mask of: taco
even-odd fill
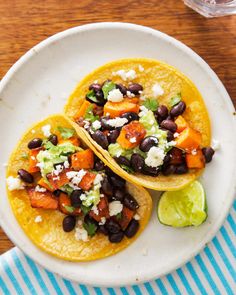
[[[132,243],[143,230],[148,222],[152,208],[152,201],[148,192],[141,187],[127,182],[112,171],[102,162],[76,133],[68,119],[61,115],[54,115],[40,122],[27,131],[18,144],[10,158],[7,173],[7,190],[10,203],[15,216],[18,222],[32,242],[43,250],[62,259],[73,261],[88,261],[110,256],[122,250]]]
[[[176,190],[185,186],[199,176],[202,172],[206,163],[210,161],[214,152],[210,146],[211,136],[210,123],[206,107],[200,94],[195,86],[187,77],[171,66],[159,61],[148,59],[134,58],[120,60],[109,63],[97,69],[85,77],[79,84],[70,97],[65,107],[65,114],[73,120],[75,129],[97,155],[115,172],[127,180],[154,190]]]

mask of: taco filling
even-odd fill
[[[121,168],[130,174],[138,173],[151,176],[156,176],[160,174],[166,176],[174,174],[186,174],[192,169],[198,170],[204,168],[206,163],[211,162],[214,151],[211,147],[202,145],[202,134],[198,130],[194,129],[185,117],[185,112],[188,106],[182,97],[181,93],[176,93],[172,95],[166,104],[160,103],[158,99],[164,95],[164,90],[158,82],[145,88],[142,84],[131,82],[132,79],[136,78],[136,72],[132,71],[126,72],[121,70],[116,72],[107,80],[100,83],[93,83],[87,89],[85,100],[78,110],[74,117],[74,121],[81,127],[85,129],[96,143],[109,152],[110,156],[119,164]],[[117,75],[122,78],[123,83],[115,83],[112,79]]]

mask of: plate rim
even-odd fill
[[[214,82],[230,111],[234,112],[235,110],[231,99],[223,84],[216,74],[211,68],[196,52],[180,41],[164,33],[149,27],[144,26],[131,23],[121,22],[100,22],[96,23],[92,23],[74,27],[55,34],[42,41],[34,46],[18,59],[11,67],[2,79],[0,83],[0,93],[2,92],[15,73],[36,54],[37,54],[46,47],[70,35],[73,35],[83,31],[104,29],[105,28],[111,29],[113,28],[140,31],[156,36],[170,42],[172,46],[179,48],[183,52],[192,58],[203,70],[207,72],[210,77]],[[101,286],[116,286],[138,284],[158,278],[177,269],[191,260],[203,249],[208,242],[212,240],[223,223],[232,205],[236,191],[236,187],[234,184],[234,177],[236,174],[236,169],[234,169],[234,173],[232,175],[232,185],[227,193],[227,202],[225,205],[225,210],[221,214],[217,222],[208,232],[204,239],[190,252],[187,258],[176,263],[171,267],[165,268],[158,275],[147,273],[142,273],[141,277],[138,282],[129,278],[122,281],[122,284],[117,284],[115,280],[111,282],[105,279],[102,283],[91,278],[89,278],[78,280],[72,275],[55,271],[53,264],[50,260],[46,259],[46,263],[41,261],[36,257],[33,257],[29,250],[25,250],[18,240],[17,242],[12,233],[8,232],[7,225],[0,217],[0,223],[3,229],[8,236],[14,243],[18,247],[35,262],[44,267],[50,270],[50,271],[70,280],[83,284]],[[232,120],[234,129],[236,132],[236,116]],[[38,248],[38,249],[48,256],[48,254]]]

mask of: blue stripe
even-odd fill
[[[220,255],[226,267],[233,279],[234,281],[236,278],[236,273],[228,258],[225,254],[216,236],[213,240],[213,243],[215,247]]]
[[[63,279],[63,281],[66,287],[69,292],[70,295],[76,295],[76,293],[70,281],[69,281],[65,279]]]
[[[234,201],[233,206],[233,207],[236,212],[236,201]]]
[[[36,265],[35,264],[29,257],[25,255],[26,260],[32,271],[35,277],[38,282],[39,285],[42,290],[44,295],[46,295],[44,294],[50,295],[48,290],[41,276],[41,275],[38,270]]]
[[[194,295],[194,292],[193,292],[191,287],[188,282],[182,270],[182,268],[181,270],[180,268],[176,270],[177,273],[182,282],[182,283],[184,286],[186,290],[189,295]]]
[[[144,285],[148,292],[148,294],[153,295],[155,295],[155,291],[154,293],[152,286],[151,287],[150,283],[146,282],[145,284],[144,282]]]
[[[11,282],[13,285],[14,289],[15,289],[17,294],[22,295],[23,295],[23,292],[20,286],[12,272],[4,258],[2,256],[2,264],[5,272],[9,278]]]
[[[220,292],[212,278],[202,259],[200,255],[197,255],[195,258],[203,274],[207,280],[211,287],[211,288],[215,295],[220,295]]]
[[[167,279],[169,282],[172,288],[175,293],[175,294],[180,295],[181,295],[181,293],[178,288],[172,275],[170,274],[169,274],[165,277],[167,277]]]
[[[94,289],[97,295],[102,295],[103,294],[100,288],[98,287],[94,287]]]
[[[107,289],[109,293],[109,294],[113,295],[117,295],[116,294],[113,288],[107,288]]]
[[[84,295],[89,295],[89,293],[87,287],[85,285],[79,284],[79,286],[83,294]]]
[[[37,295],[37,293],[32,284],[27,274],[24,269],[18,256],[16,252],[16,248],[14,248],[11,253],[12,255],[13,260],[15,264],[15,265],[19,272],[27,287],[31,294],[33,294]]]
[[[236,258],[236,251],[235,247],[232,242],[228,234],[226,229],[224,228],[226,227],[221,227],[220,231],[225,241],[234,257]]]
[[[123,295],[129,295],[129,293],[125,287],[121,287],[120,289]]]
[[[168,293],[164,285],[161,280],[162,279],[159,279],[155,280],[156,283],[161,292],[162,295],[168,295]]]
[[[132,287],[136,295],[142,295],[142,294],[139,287],[137,285],[133,285]]]
[[[51,283],[57,294],[58,295],[63,295],[63,294],[60,287],[59,286],[53,274],[54,273],[49,272],[48,270],[44,269]]]
[[[194,269],[191,263],[189,261],[186,265],[187,268],[196,284],[201,294],[207,295],[207,293],[201,282]]]
[[[10,292],[3,280],[1,276],[0,277],[0,287],[2,290],[4,295],[10,295]]]
[[[206,254],[210,262],[215,270],[215,271],[217,275],[221,281],[228,295],[231,294],[233,295],[232,289],[231,289],[222,272],[218,265],[209,248],[207,246],[204,251]]]
[[[231,215],[230,214],[227,216],[227,220],[231,228],[235,235],[236,235],[236,225]]]

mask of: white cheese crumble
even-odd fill
[[[101,183],[103,180],[103,176],[101,174],[97,174],[94,180],[94,186],[99,186],[99,189],[101,187]]]
[[[219,149],[220,147],[220,142],[218,140],[214,139],[212,141],[212,147],[215,151]]]
[[[107,98],[109,100],[107,101],[116,102],[121,102],[123,99],[124,98],[123,95],[119,89],[114,89],[110,91]]]
[[[137,141],[135,137],[133,137],[128,140],[132,143],[135,143]]]
[[[42,220],[42,216],[39,215],[35,217],[34,221],[35,223],[39,223],[42,222],[43,218]]]
[[[80,197],[81,201],[88,199],[87,198],[86,194],[81,194]]]
[[[80,240],[84,241],[85,242],[89,241],[88,240],[88,232],[84,229],[82,225],[82,221],[79,220],[77,224],[77,227],[75,229],[75,239],[79,241]]]
[[[123,209],[123,204],[119,201],[111,201],[113,202],[109,203],[109,214],[110,216],[114,216],[121,212]]]
[[[129,91],[126,92],[127,96],[127,97],[131,98],[135,97],[135,94],[134,94]]]
[[[105,217],[101,217],[101,219],[99,223],[99,225],[104,225],[106,222],[106,218]]]
[[[56,165],[55,169],[53,169],[52,174],[52,175],[56,175],[57,176],[63,171],[64,167],[64,165]]]
[[[174,141],[169,141],[171,142],[166,142],[166,148],[172,147],[176,145],[176,142]]]
[[[69,179],[72,185],[78,185],[81,181],[83,177],[84,177],[87,172],[85,170],[81,169],[80,171],[70,171],[66,173],[67,178]]]
[[[35,191],[38,192],[46,192],[47,191],[46,188],[40,187],[38,184],[35,188]]]
[[[147,154],[147,158],[145,160],[145,164],[150,167],[157,167],[163,164],[163,160],[165,156],[164,150],[158,147],[153,146],[148,152]]]
[[[197,150],[195,149],[194,148],[191,152],[192,155],[197,155]]]
[[[23,184],[19,177],[17,177],[9,176],[6,180],[8,188],[10,191],[17,190],[25,189],[24,188]]]
[[[93,122],[92,125],[93,129],[96,130],[100,129],[101,127],[101,122],[98,120],[97,120]]]
[[[164,91],[162,87],[157,83],[153,85],[152,89],[153,93],[153,97],[156,98],[159,96],[160,96],[164,94]]]
[[[51,125],[47,124],[49,125],[46,125],[41,128],[43,133],[45,137],[49,137],[51,134],[51,130],[50,132],[51,128]]]
[[[139,65],[138,68],[140,72],[143,72],[144,71],[144,67],[141,65]]]
[[[95,205],[94,205],[91,210],[97,215],[99,215],[99,211],[97,206]]]
[[[174,138],[177,138],[179,135],[179,133],[177,132],[174,133]]]
[[[71,166],[70,165],[68,161],[65,161],[63,165],[64,165],[65,169],[67,169]]]
[[[140,107],[141,113],[140,111],[138,115],[140,116],[138,117],[141,117],[147,114],[148,110],[149,111],[145,106],[141,105]]]
[[[107,124],[111,126],[111,127],[118,128],[116,127],[121,127],[125,124],[128,123],[128,119],[126,118],[121,118],[117,117],[119,118],[111,119],[107,120]]]
[[[125,70],[119,70],[116,72],[111,73],[114,75],[112,76],[120,76],[122,80],[126,81],[128,80],[132,80],[136,78],[137,77],[136,72],[135,70],[130,70],[126,72]]]
[[[83,120],[85,130],[86,129],[90,127],[90,122],[86,120]]]
[[[133,218],[136,220],[140,220],[140,218],[139,214],[136,213]]]

